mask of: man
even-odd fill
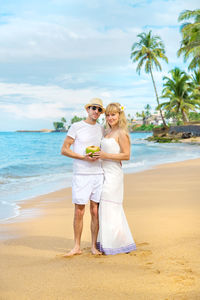
[[[88,146],[99,146],[103,135],[103,129],[97,122],[98,119],[105,110],[103,107],[102,100],[98,98],[93,98],[89,103],[84,106],[88,114],[86,120],[72,124],[68,132],[61,151],[62,155],[70,157],[74,159],[73,167],[72,190],[72,201],[75,205],[74,216],[74,240],[75,244],[73,249],[63,256],[72,256],[81,253],[80,245],[83,226],[83,218],[85,210],[85,205],[90,199],[91,227],[92,246],[91,248],[92,254],[101,254],[96,247],[96,243],[99,225],[98,218],[98,207],[100,199],[103,181],[103,172],[99,158],[94,158],[84,152]],[[73,150],[70,148],[73,144]]]

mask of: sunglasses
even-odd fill
[[[102,108],[95,106],[90,106],[90,108],[94,111],[99,110],[97,111],[101,113],[102,112]]]

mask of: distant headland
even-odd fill
[[[31,132],[35,133],[35,132],[39,133],[43,132],[43,133],[58,132],[67,132],[67,130],[66,129],[58,130],[45,129],[41,129],[39,130],[18,130],[15,132],[26,132],[31,133]]]

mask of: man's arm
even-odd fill
[[[61,150],[61,154],[68,157],[75,159],[77,159],[89,161],[91,162],[96,160],[99,158],[95,158],[88,156],[91,154],[89,153],[85,155],[81,155],[72,151],[70,148],[73,143],[74,143],[74,139],[72,137],[68,136],[67,136],[64,142]]]

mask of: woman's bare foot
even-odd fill
[[[66,257],[70,257],[75,255],[79,255],[82,254],[82,250],[81,252],[80,248],[73,248],[73,249],[65,254],[64,254],[61,256],[65,258]]]
[[[92,254],[95,255],[102,255],[102,252],[101,252],[94,247],[92,247],[91,250]]]

